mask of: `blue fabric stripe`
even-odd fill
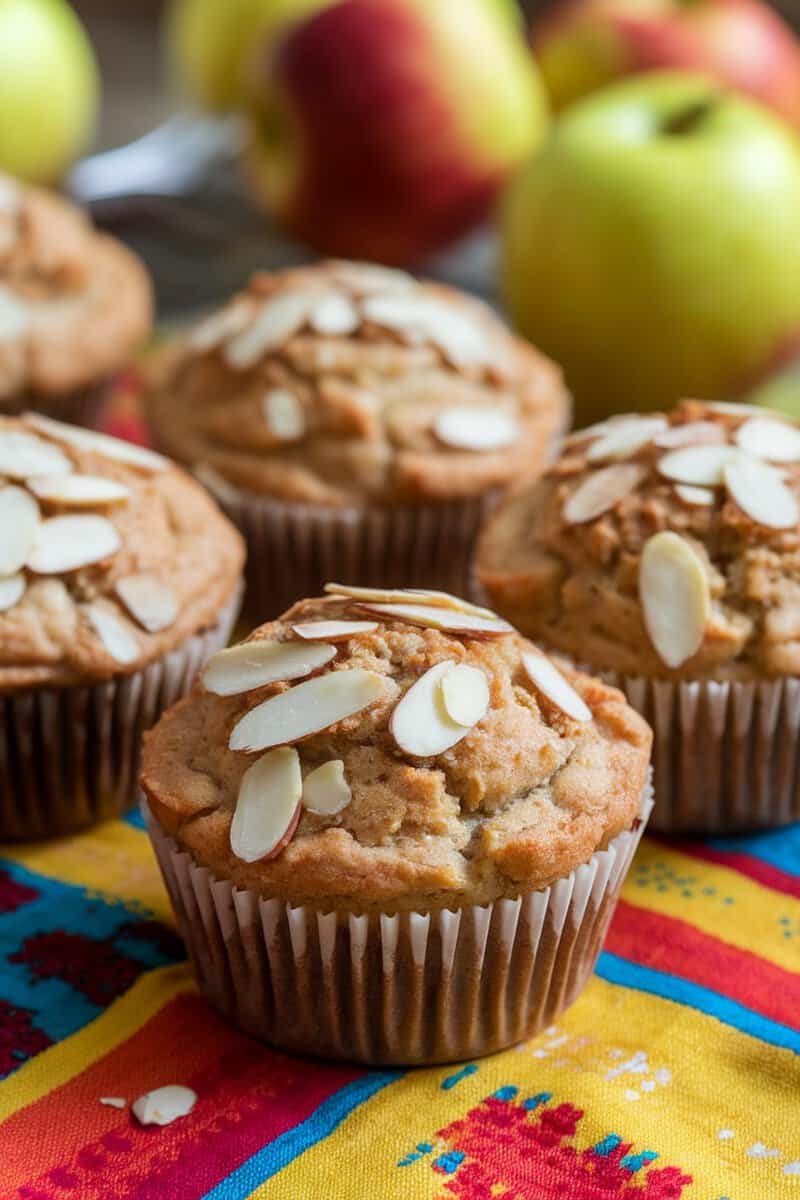
[[[126,823],[138,830],[145,831],[146,827],[139,805],[128,812],[123,818]]]
[[[333,1133],[343,1120],[362,1104],[385,1087],[401,1078],[406,1072],[395,1070],[382,1072],[373,1072],[347,1085],[329,1097],[304,1121],[286,1132],[260,1150],[203,1196],[202,1200],[244,1200],[258,1186],[272,1177],[308,1149]]]
[[[609,982],[652,994],[695,1009],[762,1041],[800,1053],[800,1032],[768,1018],[727,997],[693,982],[635,963],[604,950],[601,955],[596,969],[599,976]]]
[[[789,874],[800,876],[800,822],[791,826],[746,837],[708,839],[708,844],[716,850],[729,853],[737,852],[751,855]]]

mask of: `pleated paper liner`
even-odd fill
[[[372,912],[368,915],[319,911],[261,897],[216,877],[166,834],[146,807],[145,815],[164,879],[202,991],[211,1004],[242,1030],[280,1049],[325,1058],[373,1064],[420,1064],[454,1061],[484,1055],[527,1039],[551,1023],[581,992],[594,967],[624,879],[652,807],[652,790],[647,786],[635,824],[565,878],[543,890],[485,905],[424,912]]]
[[[138,796],[138,774],[142,734],[153,725],[163,711],[188,691],[196,674],[210,655],[227,645],[241,601],[241,587],[237,589],[214,625],[185,640],[171,652],[132,674],[115,676],[109,681],[83,687],[56,689],[39,688],[0,697],[0,840],[32,839],[74,832],[99,821],[122,814],[136,803]]]
[[[247,547],[245,614],[253,624],[278,616],[297,600],[320,594],[325,583],[337,579],[353,585],[388,587],[429,587],[460,595],[466,592],[470,557],[477,532],[498,494],[474,499],[394,508],[329,508],[244,494],[208,468],[198,467],[195,473],[246,539]]]

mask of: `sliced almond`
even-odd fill
[[[28,305],[14,292],[8,287],[0,285],[0,343],[7,343],[15,341],[23,336],[28,330],[30,323],[30,311]]]
[[[436,418],[433,428],[437,438],[445,444],[454,448],[481,451],[497,450],[513,444],[518,440],[520,433],[519,425],[514,415],[497,408],[471,408],[464,405],[443,410]]]
[[[303,407],[299,399],[291,392],[285,389],[271,389],[262,397],[262,411],[265,423],[275,438],[282,441],[295,441],[303,437],[306,430],[306,420]]]
[[[752,414],[758,416],[763,416],[766,410],[761,406],[737,402],[713,401],[705,401],[705,407],[709,410],[740,417],[744,417],[748,414]]]
[[[61,474],[57,475],[39,476],[30,479],[27,486],[39,499],[72,507],[88,507],[119,503],[127,500],[131,494],[130,489],[121,483],[101,476],[77,474]]]
[[[299,623],[292,626],[292,630],[296,635],[304,640],[312,641],[321,640],[335,641],[344,640],[357,635],[374,632],[378,627],[377,622],[367,621],[356,621],[320,620]]]
[[[314,303],[309,316],[309,323],[316,332],[324,336],[345,336],[357,331],[361,322],[361,317],[355,305],[344,295],[337,293],[330,293],[324,295]]]
[[[765,417],[750,419],[738,428],[734,436],[736,443],[743,451],[758,458],[772,462],[785,463],[800,461],[800,429],[780,420]]]
[[[107,1096],[99,1097],[99,1103],[104,1106],[111,1107],[117,1109],[125,1109],[127,1105],[127,1101],[123,1097]]]
[[[302,803],[307,810],[319,815],[335,815],[351,804],[352,794],[344,773],[344,764],[342,760],[330,760],[309,773],[303,781]]]
[[[369,296],[362,303],[363,314],[375,324],[398,333],[411,343],[427,340],[435,345],[455,367],[485,362],[490,356],[484,331],[470,316],[443,302],[420,293],[413,294],[395,293]]]
[[[234,695],[257,689],[273,682],[286,682],[306,676],[326,665],[336,654],[335,646],[320,642],[280,642],[266,639],[245,642],[221,651],[211,657],[202,674],[202,682],[207,691],[223,696]]]
[[[26,591],[26,581],[24,575],[19,573],[0,577],[0,613],[7,611],[15,606],[23,597]]]
[[[302,781],[299,757],[295,748],[284,746],[259,757],[242,776],[230,830],[230,844],[234,855],[242,861],[250,863],[275,857],[290,841],[299,819],[302,790]]]
[[[156,633],[172,625],[178,614],[178,603],[172,590],[154,574],[144,572],[123,578],[117,581],[115,590],[117,595],[131,615],[147,632]]]
[[[34,546],[36,534],[40,521],[40,515],[37,503],[29,493],[22,488],[13,485],[0,488],[0,576],[12,575],[24,566]]]
[[[263,355],[281,346],[305,324],[315,297],[307,292],[289,291],[269,298],[260,306],[248,328],[228,342],[224,352],[226,360],[231,367],[238,370],[247,370],[253,367]]]
[[[695,421],[669,427],[652,439],[657,447],[671,449],[691,445],[722,443],[726,442],[727,438],[726,430],[721,424],[707,421]]]
[[[139,647],[135,638],[126,625],[110,610],[96,603],[85,605],[83,610],[89,623],[109,655],[118,662],[125,664],[135,661],[139,655]]]
[[[116,553],[120,549],[121,539],[114,525],[105,517],[94,515],[70,515],[53,517],[40,523],[37,529],[34,546],[27,560],[27,567],[38,574],[56,574],[72,571],[101,561]]]
[[[581,524],[593,520],[614,507],[640,484],[646,473],[643,467],[637,464],[615,464],[592,473],[572,492],[565,502],[562,515],[565,521],[570,524]]]
[[[382,676],[370,671],[356,668],[332,672],[312,678],[262,702],[240,719],[233,728],[229,740],[229,749],[250,752],[291,743],[330,727],[370,706],[385,693],[385,682]],[[312,644],[306,644],[306,650],[312,649]]]
[[[355,586],[336,583],[327,583],[324,588],[326,593],[349,597],[356,600],[383,603],[422,603],[431,607],[440,607],[497,620],[497,614],[490,610],[474,604],[469,601],[446,592],[426,589],[385,589]]]
[[[428,669],[406,692],[393,711],[390,723],[390,730],[398,746],[403,752],[418,757],[430,757],[442,753],[464,738],[469,733],[469,728],[453,720],[446,710],[441,686],[443,678],[457,665],[451,660],[446,660]]]
[[[237,298],[220,310],[212,314],[195,326],[188,338],[188,343],[193,349],[202,353],[214,349],[227,339],[236,335],[243,331],[252,318],[254,309],[252,297],[245,296]]]
[[[192,1089],[179,1085],[165,1085],[138,1097],[131,1106],[133,1112],[140,1124],[166,1126],[176,1119],[188,1115],[196,1104],[198,1097]]]
[[[726,464],[736,458],[740,452],[733,447],[726,445],[702,444],[690,446],[669,452],[658,461],[657,470],[663,477],[683,483],[701,486],[719,486],[723,481],[723,473]]]
[[[581,697],[563,675],[547,657],[539,653],[527,652],[522,655],[523,666],[530,680],[535,686],[542,693],[566,715],[579,722],[587,722],[592,720],[592,713]]]
[[[336,261],[331,264],[332,272],[337,280],[349,287],[355,292],[363,295],[378,291],[403,291],[416,287],[416,282],[412,276],[404,271],[364,262],[346,261]]]
[[[646,629],[657,654],[668,667],[675,669],[691,658],[701,645],[710,613],[710,595],[708,582],[703,563],[690,545],[674,532],[665,531],[654,535],[647,541],[641,559],[639,575],[639,591]]]
[[[22,480],[39,475],[65,474],[72,470],[72,463],[59,448],[33,434],[16,430],[0,431],[0,474],[13,479]]]
[[[675,493],[683,502],[690,506],[709,506],[714,504],[715,500],[715,493],[712,489],[691,485],[675,484]]]
[[[376,604],[359,602],[357,606],[386,620],[398,620],[459,635],[466,635],[476,638],[487,638],[503,636],[513,632],[513,627],[499,617],[488,618],[474,615],[467,612],[432,606],[412,604]]]
[[[170,465],[169,460],[154,451],[133,443],[91,430],[63,423],[35,413],[24,413],[26,421],[44,433],[58,440],[85,450],[96,453],[110,460],[123,463],[152,472],[161,471]],[[36,473],[46,474],[57,473],[59,468],[54,467],[49,471]]]
[[[598,437],[611,429],[617,428],[632,421],[638,421],[638,417],[614,416],[577,430],[575,430],[564,438],[562,444],[566,446],[571,446],[581,441]]]
[[[464,663],[453,664],[449,671],[444,674],[441,680],[442,697],[445,710],[450,719],[459,725],[470,728],[482,720],[489,708],[490,698],[489,684],[485,673],[480,669]]]
[[[800,521],[800,506],[794,493],[786,484],[777,469],[759,460],[742,455],[725,467],[724,478],[728,493],[743,512],[755,522],[768,528],[781,529],[794,528]]]
[[[665,417],[643,417],[621,423],[616,428],[611,427],[598,439],[592,443],[587,452],[587,459],[591,462],[603,462],[621,460],[631,456],[650,443],[656,435],[663,432],[669,426]]]

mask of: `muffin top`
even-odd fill
[[[0,404],[30,395],[53,396],[97,382],[124,362],[130,351],[148,335],[151,323],[151,290],[147,274],[138,259],[117,240],[97,232],[78,208],[49,192],[22,184],[0,173]]]
[[[498,610],[544,644],[594,668],[655,677],[744,679],[800,673],[800,427],[774,413],[739,405],[685,401],[667,416],[619,417],[572,435],[541,483],[511,498],[488,523],[478,547],[478,574]]]
[[[138,446],[34,414],[18,418],[0,418],[0,695],[34,686],[63,686],[94,682],[136,670],[212,623],[237,587],[244,556],[240,537],[200,486],[164,458]]]
[[[496,615],[440,592],[375,590],[334,584],[327,598],[301,601],[279,619],[257,629],[244,643],[214,656],[192,694],[170,710],[146,737],[142,785],[160,824],[204,866],[241,886],[293,902],[363,911],[377,906],[413,910],[492,900],[543,887],[575,868],[638,819],[652,734],[619,692],[592,678],[558,668]]]
[[[546,460],[554,437],[567,423],[568,401],[558,369],[526,343],[517,340],[481,301],[444,286],[418,282],[403,272],[364,264],[330,262],[271,274],[260,273],[226,307],[195,328],[177,354],[172,370],[149,398],[149,414],[159,446],[194,468],[215,489],[228,485],[281,500],[338,506],[411,504],[478,496],[504,485],[517,476],[532,477]]]

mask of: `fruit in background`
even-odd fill
[[[512,182],[503,211],[503,286],[511,314],[524,333],[562,364],[576,397],[578,419],[585,422],[618,410],[661,408],[688,394],[718,399],[738,394],[800,330],[800,142],[790,129],[765,109],[704,79],[680,73],[656,73],[619,83],[576,104],[558,118],[546,143]]]
[[[564,0],[548,11],[534,32],[534,45],[554,108],[558,109],[620,76],[659,69],[685,69],[705,73],[761,101],[795,124],[800,124],[800,42],[786,22],[762,0]]]
[[[277,42],[270,42],[254,60],[250,96],[252,130],[248,171],[264,204],[284,225],[322,252],[396,263],[411,263],[456,239],[483,221],[509,172],[529,154],[544,133],[547,117],[543,89],[512,0],[462,0],[432,4],[427,0],[342,0],[289,27]]]
[[[787,414],[800,421],[800,339],[796,338],[781,352],[768,370],[749,388],[737,398],[744,403],[773,409]]]
[[[171,72],[177,79],[182,90],[203,107],[223,111],[241,107],[244,97],[244,84],[249,58],[260,38],[273,36],[294,19],[321,7],[331,0],[173,0],[165,17],[166,53]]]
[[[99,97],[99,76],[91,45],[77,17],[66,0],[4,0],[0,5],[0,168],[32,183],[55,182],[90,141],[94,127]]]

